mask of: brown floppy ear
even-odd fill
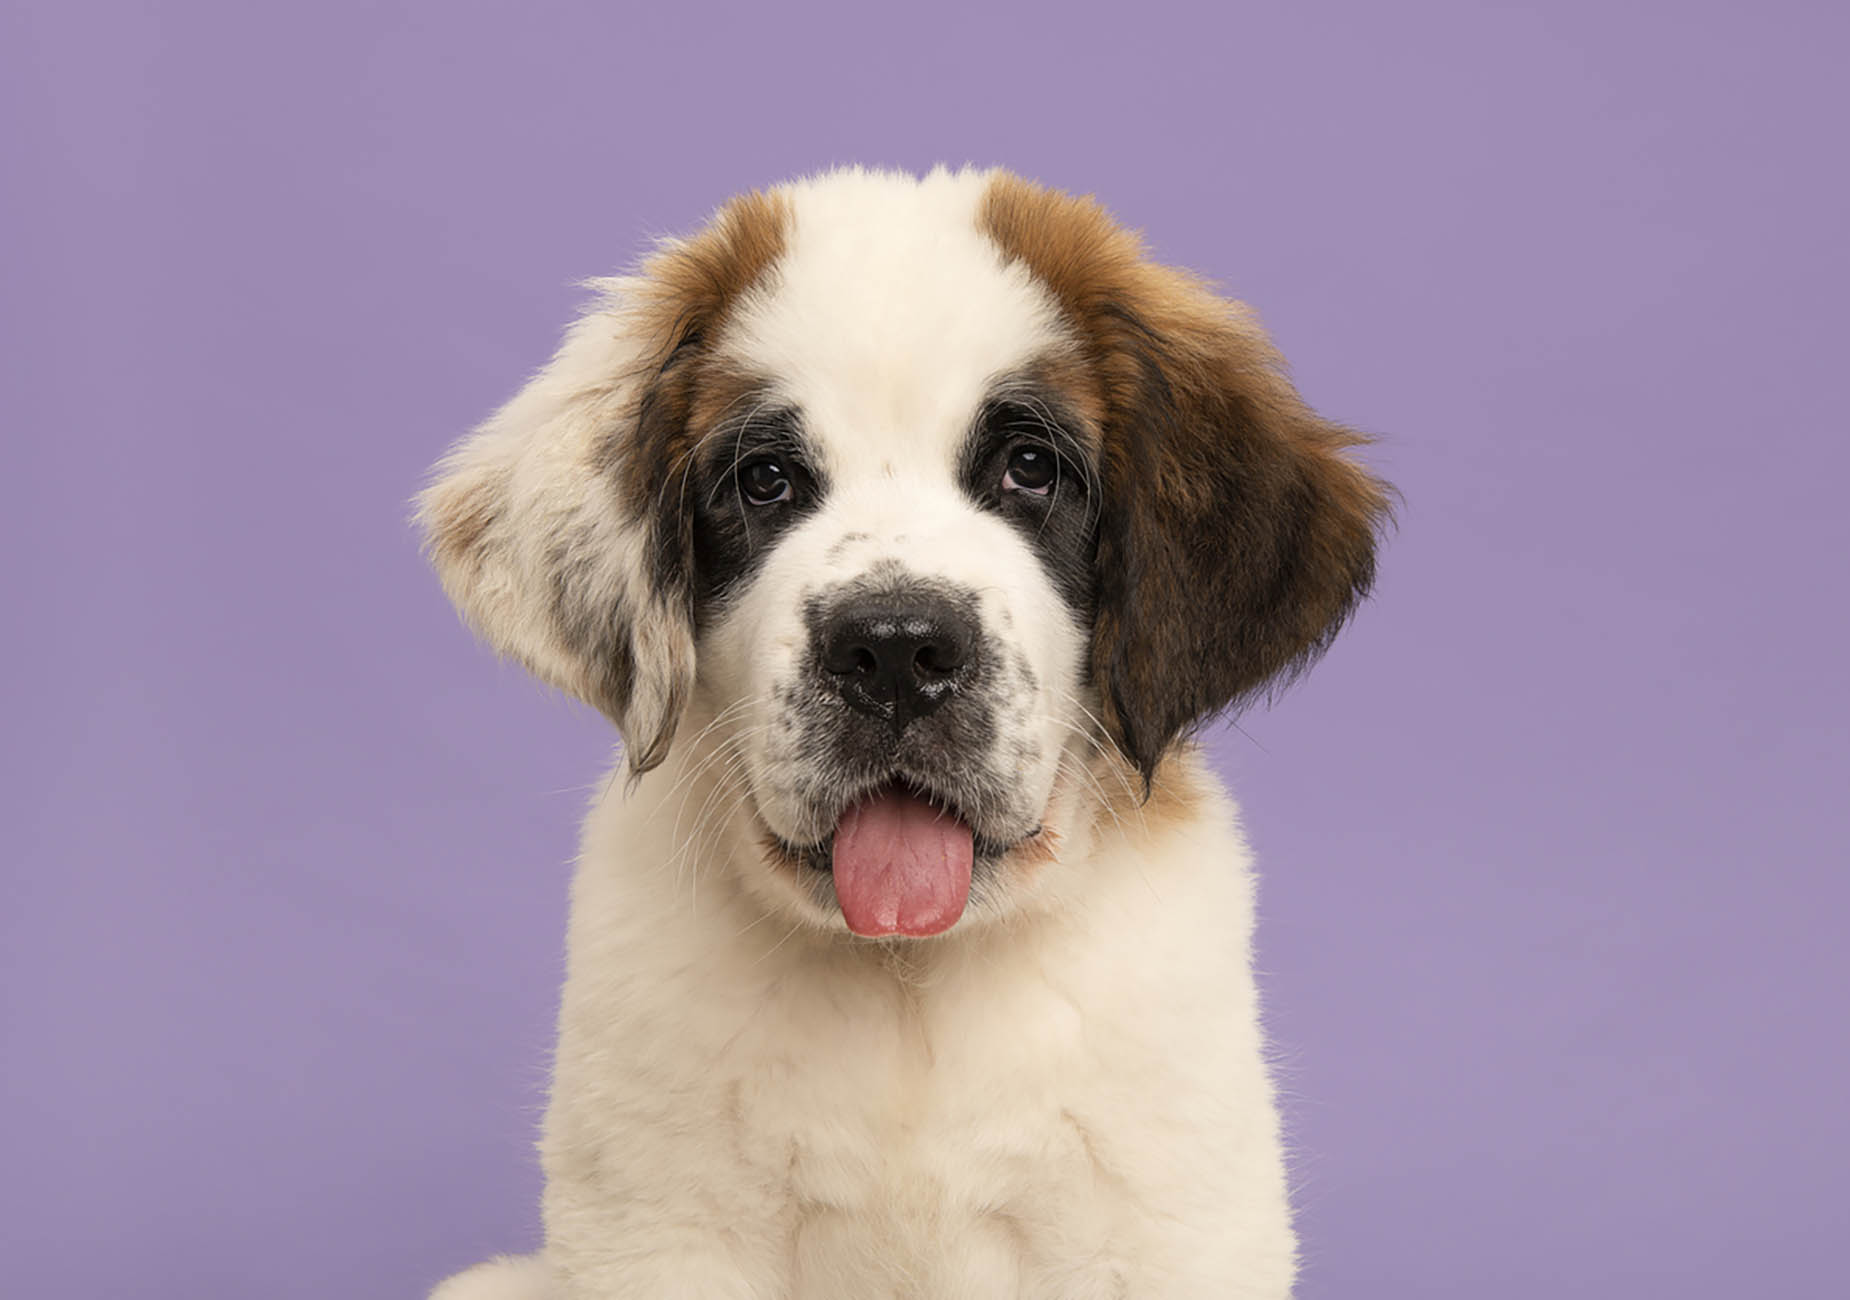
[[[1121,746],[1148,779],[1167,746],[1199,723],[1303,669],[1327,646],[1374,579],[1376,530],[1388,514],[1385,489],[1343,453],[1364,439],[1310,411],[1286,379],[1269,344],[1198,286],[1180,282],[1194,302],[1171,309],[1154,323],[1128,304],[1120,321],[1118,406],[1104,439],[1093,672]]]
[[[726,311],[766,270],[781,250],[786,214],[781,203],[759,194],[728,203],[700,235],[664,244],[635,277],[601,282],[601,297],[568,331],[554,358],[521,392],[440,462],[416,509],[429,554],[450,598],[483,639],[548,682],[594,705],[618,724],[632,774],[644,773],[664,760],[696,677],[692,538],[677,481],[696,437],[695,412],[707,375],[705,347]]]
[[[1098,205],[1004,177],[992,183],[985,219],[997,243],[1026,262],[1059,299],[1097,381],[1101,501],[1091,670],[1114,738],[1148,781],[1168,746],[1200,723],[1303,669],[1326,647],[1373,580],[1376,532],[1388,516],[1388,489],[1346,454],[1365,439],[1314,414],[1290,384],[1277,353],[1241,306],[1220,298],[1192,275],[1148,262],[1137,237],[1118,227]]]

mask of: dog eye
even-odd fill
[[[761,456],[744,463],[738,473],[740,486],[746,500],[754,506],[767,506],[793,497],[792,481],[781,460],[773,456]]]
[[[1036,444],[1025,444],[1016,448],[1010,456],[1001,487],[1006,491],[1020,491],[1035,495],[1047,495],[1056,477],[1056,457],[1050,448]]]

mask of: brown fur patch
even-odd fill
[[[1146,789],[1136,768],[1118,751],[1095,754],[1088,765],[1095,794],[1094,809],[1100,830],[1108,825],[1126,829],[1133,828],[1148,836],[1171,826],[1187,825],[1199,819],[1201,803],[1208,792],[1199,775],[1191,768],[1175,761],[1175,750],[1169,750],[1159,762]]]
[[[1103,427],[1109,414],[1104,387],[1086,350],[1076,347],[1062,347],[1042,353],[1020,371],[1018,384],[1032,391],[1051,391],[1061,395],[1067,410],[1078,419],[1078,427],[1071,432],[1089,439]],[[1004,393],[1013,385],[1005,385]]]
[[[698,235],[666,243],[643,264],[641,275],[626,287],[622,310],[639,346],[641,374],[611,379],[638,381],[633,402],[615,411],[592,454],[593,467],[646,528],[649,578],[663,610],[693,627],[692,516],[681,493],[671,489],[706,427],[757,382],[715,361],[707,348],[738,301],[766,277],[783,251],[789,222],[788,201],[780,196],[754,192],[727,202]],[[573,539],[565,537],[555,549],[551,568],[560,637],[587,667],[586,695],[614,718],[624,717],[635,682],[636,656],[631,640],[638,611],[615,616],[590,594],[578,591],[588,567],[576,563]],[[679,698],[670,700],[656,734],[631,737],[631,771],[640,775],[664,759],[679,713]]]
[[[784,251],[790,218],[789,202],[783,196],[754,192],[729,201],[697,236],[667,243],[645,263],[636,303],[648,366],[654,370],[639,398],[635,429],[612,432],[611,456],[630,506],[642,515],[656,506],[662,479],[683,465],[702,431],[697,415],[714,418],[753,381],[730,372],[708,350],[735,304],[764,280]]]
[[[1367,440],[1314,414],[1290,384],[1277,352],[1245,312],[1188,273],[1148,261],[1139,237],[1117,225],[1099,204],[1003,175],[992,182],[981,215],[982,226],[1006,256],[1025,265],[1054,295],[1080,343],[1103,438],[1092,674],[1103,698],[1109,727],[1152,791],[1158,761],[1171,742],[1210,716],[1302,668],[1324,648],[1373,579],[1375,533],[1387,517],[1388,490],[1343,453]]]
[[[763,280],[783,250],[789,217],[786,199],[754,192],[728,202],[697,236],[664,243],[624,289],[622,328],[633,332],[640,356],[639,373],[612,376],[600,399],[613,398],[633,386],[634,397],[609,410],[607,425],[592,451],[592,465],[646,529],[649,578],[657,608],[611,611],[601,593],[586,588],[601,566],[583,561],[589,542],[568,532],[556,540],[548,558],[558,636],[583,666],[582,694],[615,719],[627,719],[639,664],[634,638],[649,619],[682,619],[693,636],[692,515],[674,484],[703,429],[701,419],[712,419],[753,384],[712,360],[706,347],[739,299]],[[687,683],[681,676],[660,685],[671,693],[651,734],[627,734],[631,772],[638,775],[661,763],[672,739]]]
[[[1016,844],[1002,855],[1001,862],[1006,869],[1030,872],[1034,869],[1058,861],[1062,843],[1061,837],[1056,829],[1045,825],[1038,833]]]
[[[483,544],[488,532],[500,520],[507,494],[507,472],[478,470],[465,483],[452,481],[424,495],[424,523],[429,551],[441,569],[460,570],[472,582],[483,565]]]

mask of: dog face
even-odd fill
[[[770,911],[863,935],[930,935],[1057,897],[1061,850],[1120,788],[1151,784],[1165,751],[1192,727],[1315,657],[1369,583],[1384,490],[1342,453],[1359,439],[1308,411],[1247,316],[1185,275],[1156,265],[1098,207],[995,173],[935,173],[923,180],[857,170],[734,201],[695,239],[665,246],[635,279],[611,282],[540,377],[453,453],[420,503],[433,555],[450,594],[489,640],[616,720],[636,775],[662,763],[685,713],[696,723],[689,761],[719,774],[737,884]]]

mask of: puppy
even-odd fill
[[[628,765],[590,810],[574,885],[558,1049],[543,1139],[545,1247],[538,1256],[490,1262],[439,1287],[440,1300],[877,1300],[1280,1298],[1293,1287],[1295,1244],[1249,954],[1253,878],[1234,810],[1188,737],[1203,721],[1304,667],[1369,587],[1387,490],[1348,456],[1361,438],[1311,412],[1246,310],[1156,263],[1098,206],[992,171],[909,176],[849,169],[734,200],[693,238],[664,244],[633,278],[609,281],[539,376],[441,463],[419,513],[444,589],[490,644],[611,717]]]

